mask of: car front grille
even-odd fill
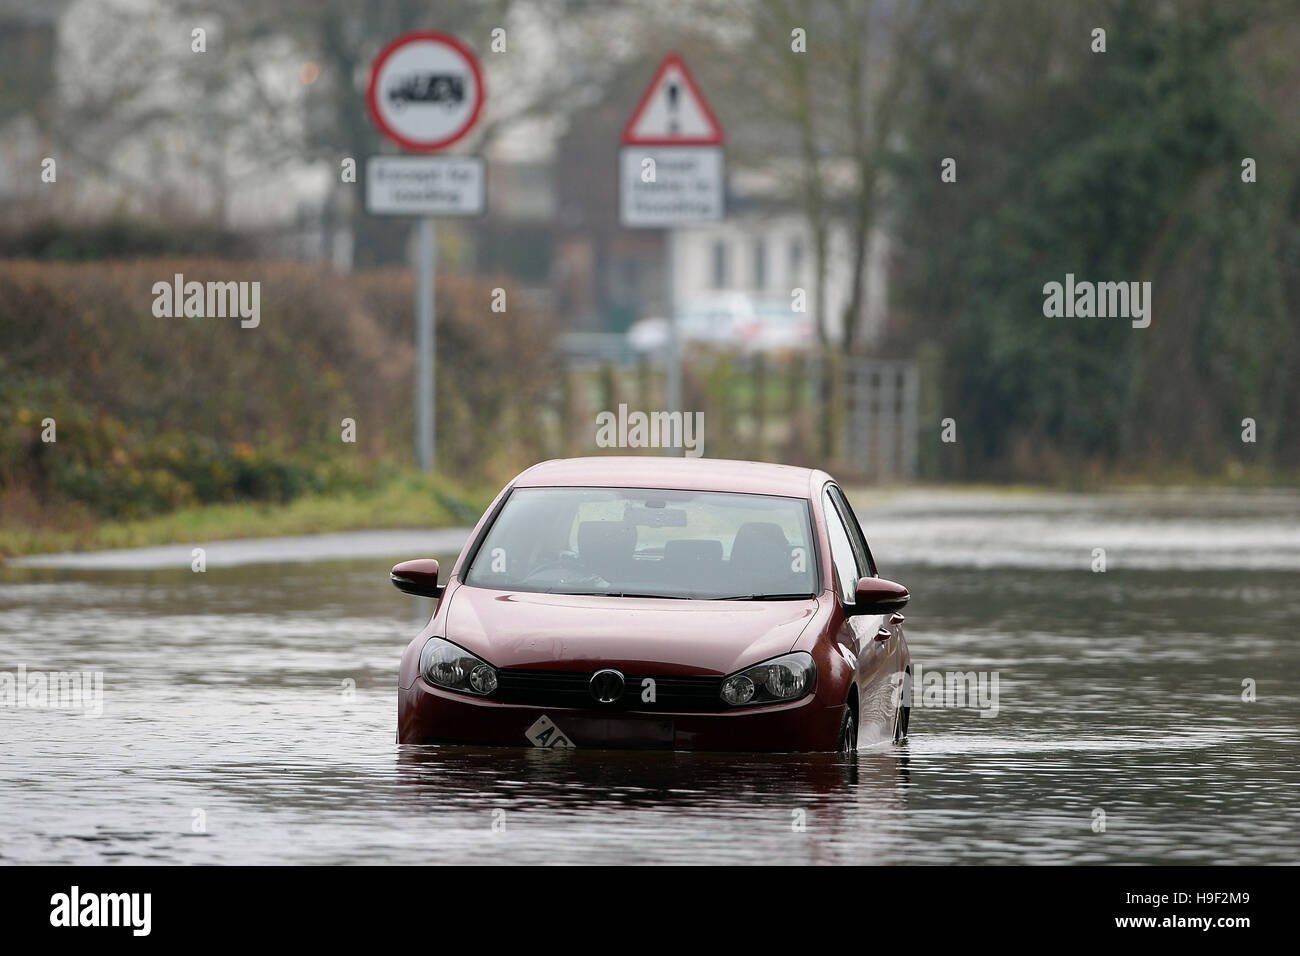
[[[604,704],[596,702],[591,693],[589,683],[593,672],[575,672],[515,669],[499,669],[497,673],[499,686],[490,698],[505,703],[574,708],[592,708],[601,710],[650,712],[713,711],[725,709],[720,694],[723,677],[672,677],[626,674],[623,694],[616,702]],[[654,681],[655,701],[642,701],[643,681],[648,678]]]

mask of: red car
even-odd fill
[[[398,742],[739,751],[852,751],[861,741],[900,740],[908,733],[910,661],[899,612],[910,596],[904,587],[881,578],[857,521],[839,486],[823,471],[751,462],[680,458],[601,457],[544,462],[525,471],[502,491],[478,524],[443,587],[437,560],[417,559],[394,566],[390,579],[403,592],[439,598],[434,615],[403,655],[399,676]]]

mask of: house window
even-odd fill
[[[713,288],[722,289],[727,286],[727,248],[724,241],[716,241],[713,246]]]
[[[756,290],[760,291],[766,288],[767,282],[767,249],[765,239],[759,238],[754,241],[753,248],[753,285]]]

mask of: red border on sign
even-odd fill
[[[725,136],[721,125],[681,57],[676,53],[670,53],[659,66],[624,128],[621,141],[625,145],[659,146],[722,145],[725,141]],[[713,134],[704,136],[667,138],[633,138],[632,130],[641,115],[647,108],[651,97],[664,73],[674,64],[678,67],[688,88],[699,104],[702,111],[714,130]]]
[[[444,148],[464,137],[475,125],[486,99],[486,89],[483,83],[480,64],[473,52],[456,37],[437,31],[412,31],[398,37],[385,46],[373,62],[367,94],[367,102],[372,119],[379,130],[387,137],[406,149],[427,152]],[[466,59],[474,76],[478,100],[465,125],[452,135],[436,142],[428,143],[408,139],[394,130],[385,120],[378,108],[377,77],[386,60],[401,47],[416,41],[432,41],[450,46]]]

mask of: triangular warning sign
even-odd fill
[[[720,145],[725,141],[722,128],[679,55],[671,54],[661,64],[623,131],[622,142],[627,145],[671,146],[676,145]]]

